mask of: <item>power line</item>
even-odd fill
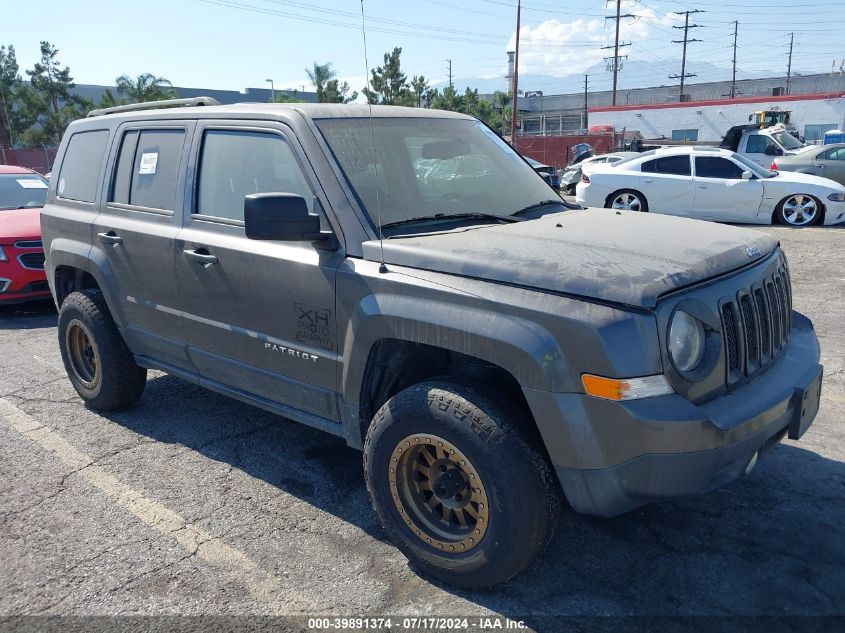
[[[689,29],[701,27],[697,24],[689,25],[689,15],[704,12],[697,9],[682,12],[674,12],[675,15],[685,15],[685,23],[683,27],[677,26],[672,27],[678,29],[684,28],[684,40],[672,41],[672,43],[683,43],[682,62],[681,71],[680,75],[675,75],[668,77],[671,79],[680,78],[680,96],[679,100],[683,102],[683,92],[685,79],[688,77],[696,77],[694,73],[685,73],[687,43],[702,41],[697,39],[688,39]]]

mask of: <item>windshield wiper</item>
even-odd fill
[[[511,217],[517,217],[523,214],[542,207],[550,205],[555,204],[563,206],[567,206],[566,202],[560,198],[556,200],[551,199],[538,202],[525,207],[518,210],[513,213]]]
[[[500,216],[492,214],[473,212],[452,214],[438,213],[425,216],[420,216],[391,222],[381,225],[381,229],[416,223],[430,221],[440,221],[463,220],[467,219],[474,220],[489,220],[510,223],[524,220],[510,216]]]

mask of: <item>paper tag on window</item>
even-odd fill
[[[156,174],[156,169],[158,157],[158,153],[142,153],[139,170],[138,174]]]
[[[27,189],[46,189],[48,188],[46,184],[40,180],[36,179],[16,179],[18,183],[22,188]]]

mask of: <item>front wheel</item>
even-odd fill
[[[620,190],[608,196],[605,206],[612,209],[619,210],[626,210],[638,212],[644,212],[648,211],[648,204],[644,196],[640,192],[632,190]]]
[[[776,218],[780,223],[795,227],[808,226],[815,224],[821,219],[821,204],[817,199],[812,196],[804,194],[795,194],[781,201],[776,210]]]
[[[559,489],[546,459],[525,429],[521,413],[501,406],[474,388],[446,382],[434,381],[414,385],[394,396],[377,412],[365,441],[365,474],[369,496],[386,532],[399,549],[426,574],[460,587],[475,588],[501,583],[526,568],[551,538],[560,505]]]

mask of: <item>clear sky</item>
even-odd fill
[[[315,62],[332,62],[339,76],[358,90],[363,86],[364,67],[359,0],[43,0],[36,4],[13,0],[0,0],[0,44],[14,44],[22,70],[38,59],[38,41],[45,39],[60,49],[60,61],[69,66],[77,83],[111,84],[118,75],[152,72],[179,86],[236,89],[267,87],[266,78],[273,78],[276,88],[301,88],[308,83],[304,68]],[[701,79],[729,79],[733,37],[733,20],[739,20],[739,67],[748,71],[775,69],[784,74],[790,33],[795,32],[794,69],[803,72],[829,72],[835,57],[837,70],[845,54],[845,0],[814,0],[803,3],[787,0],[644,1],[622,0],[622,12],[638,16],[623,20],[622,39],[633,43],[623,51],[632,59],[666,64],[666,74],[679,72],[672,60],[680,58],[680,46],[670,42],[683,34],[673,27],[684,22],[671,12],[698,8],[706,12],[691,16],[691,23],[702,25],[689,34],[703,41],[690,45],[689,56],[725,67],[725,76]],[[506,52],[514,40],[516,0],[365,0],[370,67],[380,65],[385,51],[401,45],[403,68],[409,77],[420,73],[435,81],[445,81],[449,57],[459,89],[462,78],[503,76],[506,70]],[[520,72],[564,77],[579,74],[609,54],[599,48],[613,41],[613,21],[604,21],[616,4],[587,0],[527,0],[523,5]],[[590,78],[596,88],[606,87],[608,75]],[[554,93],[554,86],[532,86],[541,89]],[[624,87],[624,70],[619,83]]]

